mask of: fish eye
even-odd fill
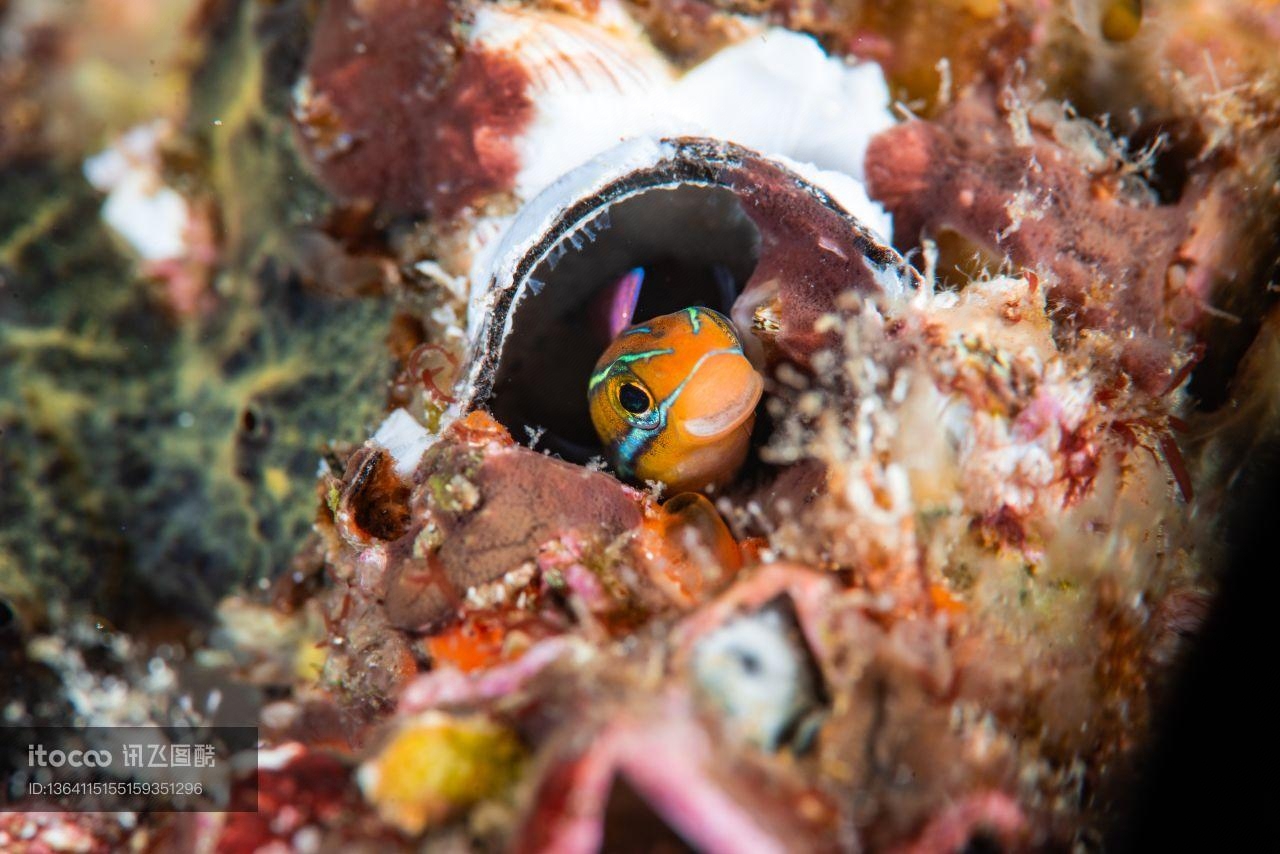
[[[652,402],[649,393],[640,386],[633,383],[628,382],[622,384],[618,390],[618,400],[623,409],[632,414],[642,414],[651,408]]]

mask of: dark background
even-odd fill
[[[1170,701],[1157,721],[1159,731],[1129,818],[1115,828],[1109,851],[1256,851],[1280,849],[1276,825],[1280,817],[1280,702],[1280,671],[1276,657],[1277,604],[1280,600],[1280,439],[1257,446],[1233,488],[1224,532],[1229,556],[1220,590],[1201,636],[1194,643]]]

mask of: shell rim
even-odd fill
[[[860,251],[880,267],[895,267],[918,284],[919,274],[895,250],[882,244],[865,225],[820,187],[795,172],[785,163],[733,142],[705,137],[663,138],[657,148],[660,158],[648,165],[637,167],[593,190],[555,214],[536,242],[524,249],[508,275],[501,267],[488,278],[487,289],[496,296],[474,343],[470,369],[465,374],[468,392],[459,396],[459,408],[462,413],[474,411],[492,399],[494,384],[501,365],[503,345],[520,302],[527,294],[531,274],[557,246],[600,211],[627,198],[648,191],[681,186],[721,187],[741,194],[742,190],[724,177],[726,170],[741,169],[746,161],[759,160],[789,175],[796,188],[839,216],[853,231]],[[503,286],[498,282],[500,275],[511,283]]]

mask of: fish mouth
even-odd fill
[[[726,352],[712,355],[696,368],[682,394],[678,423],[683,433],[692,441],[699,444],[714,442],[736,431],[751,419],[762,396],[764,387],[763,379],[741,352]]]

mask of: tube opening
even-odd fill
[[[587,384],[594,365],[609,343],[608,328],[598,308],[601,300],[627,272],[640,266],[645,272],[633,323],[695,305],[712,308],[728,316],[760,257],[760,234],[731,189],[707,184],[685,183],[648,188],[594,209],[567,228],[565,237],[530,271],[513,314],[488,402],[493,415],[518,437],[541,430],[539,446],[580,464],[603,452],[592,425],[587,402]]]

